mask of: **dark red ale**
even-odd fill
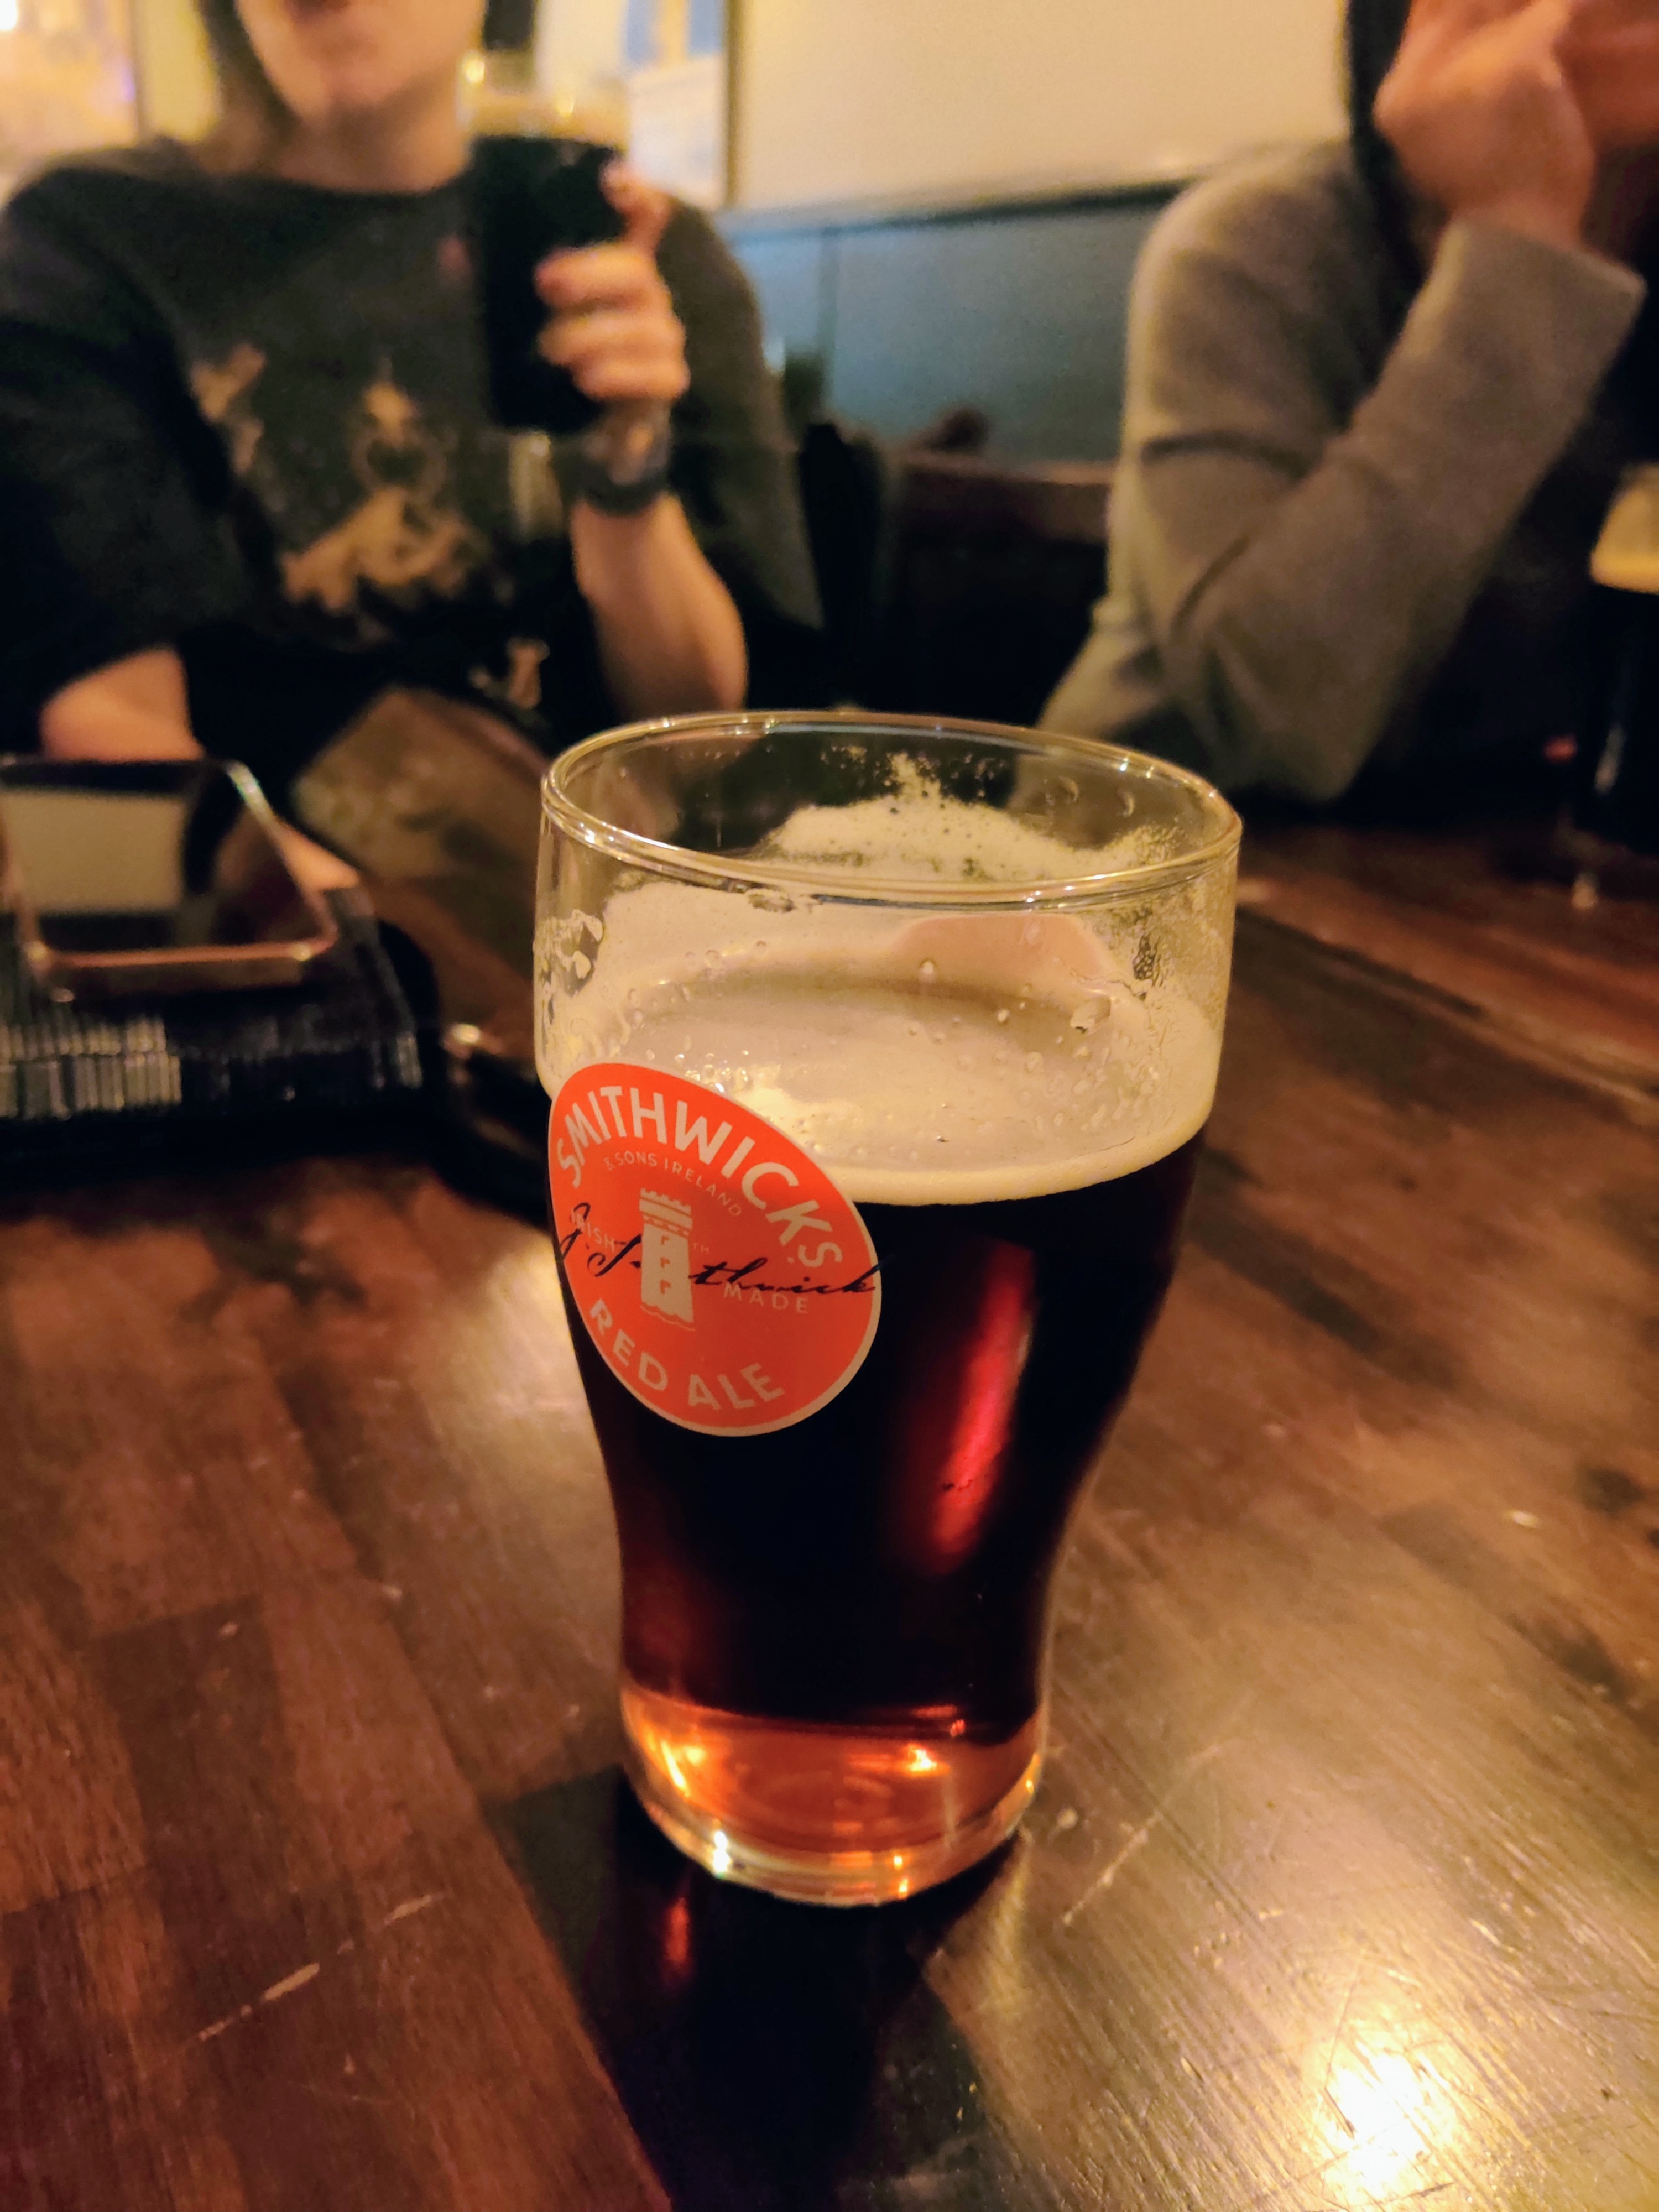
[[[613,1495],[624,1567],[623,1697],[639,1785],[658,1818],[720,1870],[722,1850],[786,1888],[788,1858],[838,1838],[850,1860],[891,1858],[895,1878],[870,1894],[898,1894],[979,1855],[984,1832],[1036,1772],[1052,1571],[1071,1513],[1123,1398],[1170,1280],[1200,1140],[1196,1133],[1149,1166],[1091,1187],[986,1203],[860,1206],[880,1259],[882,1314],[867,1359],[838,1396],[799,1424],[759,1437],[709,1437],[664,1420],[614,1378],[565,1294],[577,1354]]]

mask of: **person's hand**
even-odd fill
[[[1559,59],[1559,48],[1579,12],[1583,0],[1413,0],[1401,48],[1375,101],[1374,121],[1395,153],[1407,182],[1443,216],[1487,222],[1563,246],[1579,246],[1596,171],[1592,138]]]
[[[684,332],[655,262],[655,252],[673,209],[670,198],[615,163],[604,176],[605,191],[627,227],[617,242],[558,252],[544,260],[535,273],[538,293],[552,313],[538,343],[546,359],[568,370],[580,390],[595,403],[632,415],[643,408],[660,411],[682,396],[689,384]]]
[[[311,839],[289,822],[276,817],[271,824],[291,873],[309,889],[324,892],[348,888],[360,882],[358,872],[338,856]]]

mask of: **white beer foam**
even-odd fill
[[[1000,1009],[981,996],[936,990],[924,1005],[919,994],[794,971],[786,977],[756,966],[675,1007],[653,1008],[621,1058],[686,1075],[741,1102],[796,1139],[858,1201],[911,1204],[981,1202],[1084,1187],[1148,1165],[1198,1132],[1208,1111],[1211,1089],[1193,1040],[1166,1038],[1157,1054],[1117,1049],[1109,1018],[1085,1038],[1050,1000]]]
[[[1011,884],[1055,884],[1149,862],[1166,854],[1171,835],[1166,824],[1115,823],[1081,848],[1057,839],[1031,818],[943,798],[912,769],[894,793],[839,807],[803,807],[757,847],[756,857],[799,866],[857,869],[873,878]]]
[[[1107,941],[1103,917],[1040,913],[928,915],[761,895],[749,897],[654,879],[612,895],[602,921],[579,916],[553,927],[542,944],[542,1074],[550,1093],[578,1066],[606,1058],[681,1074],[742,1102],[803,1145],[856,1201],[909,1205],[984,1202],[1084,1188],[1148,1166],[1197,1133],[1210,1111],[1220,1042],[1212,1022],[1168,984],[1136,981],[1132,948]],[[840,846],[862,853],[872,871],[892,876],[905,854],[933,855],[932,874],[1024,882],[1077,873],[1081,855],[1024,823],[937,798],[801,812],[786,828],[792,857],[830,858]]]

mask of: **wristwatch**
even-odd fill
[[[629,518],[646,511],[668,490],[672,439],[671,414],[665,405],[627,410],[613,409],[583,432],[560,443],[559,473],[567,505],[583,501],[601,514]]]

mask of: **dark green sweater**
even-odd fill
[[[538,661],[544,735],[556,744],[613,720],[543,441],[503,432],[489,418],[483,343],[466,250],[465,182],[410,194],[341,192],[262,178],[210,175],[184,146],[163,143],[58,163],[18,190],[0,219],[0,747],[30,744],[40,706],[66,684],[147,647],[176,646],[187,672],[193,726],[207,750],[246,759],[276,790],[383,685],[416,684],[529,704]],[[702,544],[738,601],[764,703],[790,702],[812,657],[817,605],[785,428],[748,283],[706,217],[680,208],[663,238],[659,259],[685,330],[691,386],[676,408],[672,479]]]

